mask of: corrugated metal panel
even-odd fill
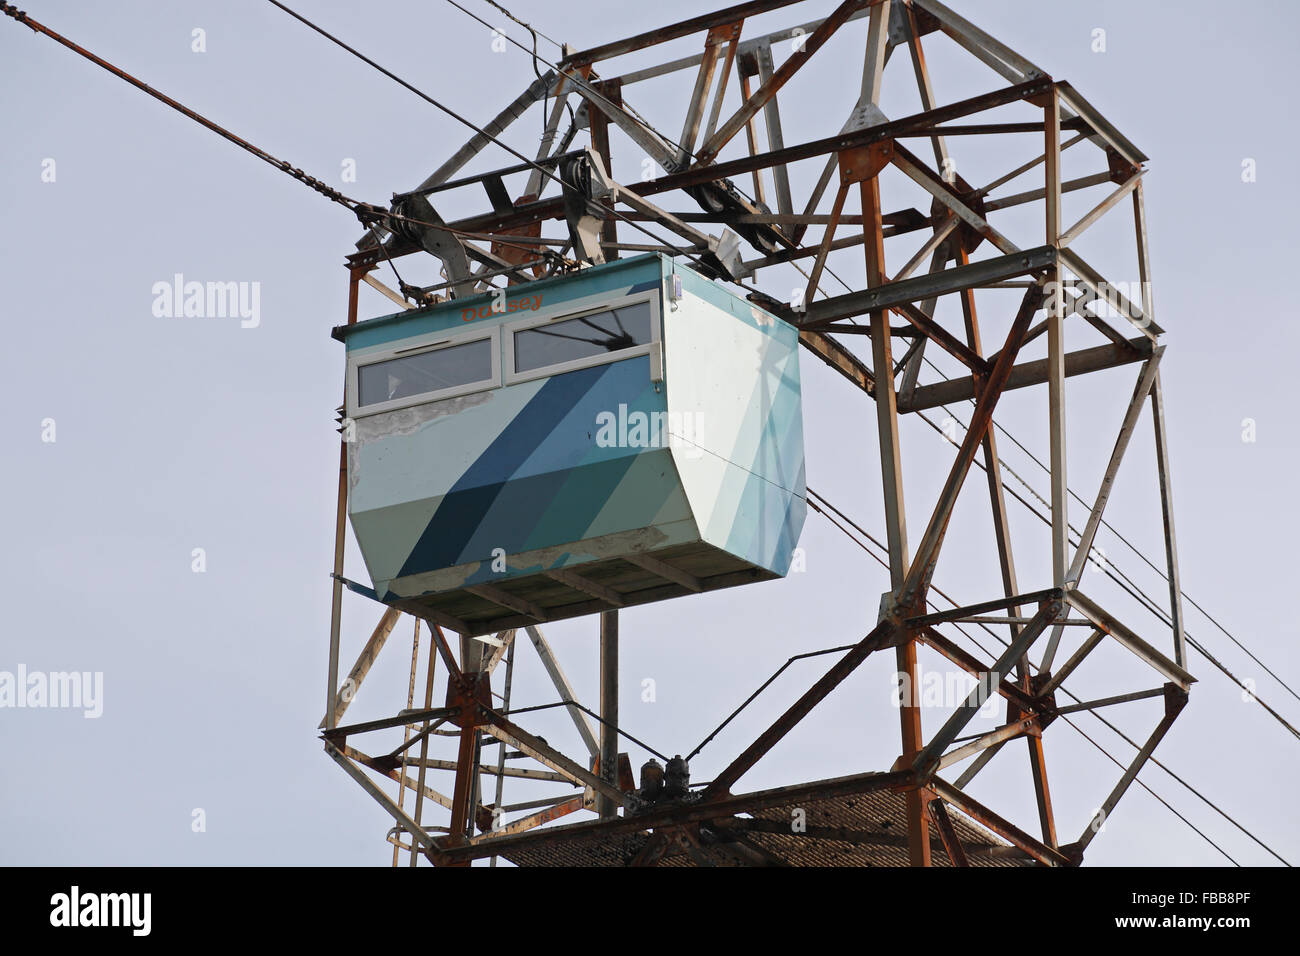
[[[810,800],[757,812],[749,817],[735,818],[735,833],[754,847],[791,866],[820,866],[883,867],[907,865],[905,799],[901,793],[882,791]],[[520,866],[627,866],[650,839],[648,832],[610,836],[593,835],[579,839],[566,839],[506,852],[504,858]],[[950,816],[972,866],[1025,866],[1033,863],[993,835],[950,808]],[[723,843],[712,845],[704,845],[692,855],[676,846],[657,862],[658,866],[743,865],[744,846],[735,851]],[[952,865],[936,834],[932,839],[934,865]],[[793,821],[795,809],[804,810],[805,833],[783,832]],[[782,832],[759,832],[748,829],[746,819],[782,828]],[[827,838],[818,831],[841,830],[845,839]]]

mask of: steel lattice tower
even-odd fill
[[[617,631],[619,609],[636,600],[571,581],[601,601],[602,698],[598,710],[579,706],[540,628],[546,617],[501,597],[504,626],[491,644],[455,636],[457,622],[418,607],[389,606],[342,684],[339,679],[347,473],[340,470],[325,748],[397,821],[391,841],[442,865],[498,856],[520,863],[1004,863],[1075,865],[1187,701],[1189,690],[1159,367],[1164,350],[1152,303],[1142,185],[1147,157],[1082,97],[936,0],[844,0],[817,21],[746,37],[746,20],[793,4],[791,0],[755,0],[563,57],[415,189],[373,214],[374,229],[349,257],[349,324],[357,322],[359,285],[365,281],[404,307],[471,293],[495,275],[517,284],[645,247],[683,252],[799,329],[800,343],[874,402],[891,588],[868,632],[689,801],[646,803],[618,758]],[[906,682],[898,760],[891,767],[755,792],[737,788],[743,775],[872,653],[892,651]],[[1170,591],[1169,631],[1145,638],[1088,594],[1085,577],[1111,489],[1148,404]],[[1092,817],[1059,834],[1047,778],[1045,731],[1064,713],[1150,698],[1164,701],[1164,715]],[[1022,388],[1040,403],[1050,441],[1050,568],[1044,588],[1021,591],[993,416],[1003,395]],[[1069,523],[1065,421],[1067,379],[1134,365],[1137,381],[1083,527]],[[936,612],[927,603],[955,504],[976,464],[986,471],[993,535],[987,544],[1003,588],[972,605]],[[781,105],[831,38],[866,33],[860,96],[846,123],[793,146],[784,142]],[[952,402],[975,402],[938,497],[920,524],[907,522],[899,420]],[[421,694],[414,655],[406,710],[391,718],[344,726],[343,713],[402,613],[413,613],[432,641]],[[513,650],[526,634],[557,686],[589,753],[568,756],[507,716]],[[965,787],[999,750],[1020,738],[1027,747],[1038,817],[1034,834],[969,796]],[[1065,704],[1063,685],[1097,646],[1120,645],[1159,677],[1158,686]],[[977,688],[928,735],[921,724],[916,653],[921,646],[977,680]],[[547,99],[547,130],[534,162],[456,178],[511,122]],[[632,88],[686,71],[696,77],[674,142],[626,104]],[[1086,260],[1075,240],[1131,209],[1134,284],[1115,283]],[[943,103],[932,86],[925,53],[939,44],[984,66],[989,91]],[[582,792],[509,821],[501,820],[501,784],[510,774],[569,782]],[[374,273],[389,261],[423,252],[440,259],[448,281],[426,288],[387,289]],[[622,184],[612,177],[611,134],[617,132],[664,172],[645,181]],[[688,38],[701,49],[691,56],[621,74],[605,67],[618,57]],[[980,187],[966,181],[953,157],[980,146],[1008,159],[1005,174]],[[484,189],[491,205],[480,214],[445,223],[434,208],[451,189]],[[880,109],[887,62],[890,81],[915,85],[923,109],[895,120]],[[995,658],[963,647],[952,626],[988,624],[1006,636]],[[961,736],[989,693],[1006,699],[1006,724],[971,738]],[[807,276],[796,295],[756,291],[766,276],[793,263]],[[906,817],[905,836],[872,830],[861,810],[896,805]],[[822,280],[851,256],[866,282],[839,294],[826,294]],[[369,733],[407,727],[401,747],[379,757],[359,749]],[[1063,217],[1063,196],[1089,189],[1098,199],[1076,222]],[[925,197],[919,208],[885,209],[881,183]],[[926,351],[961,369],[950,379],[926,381]],[[675,245],[650,247],[630,228],[638,222],[672,234]],[[430,741],[451,734],[458,742],[455,762],[429,758]],[[1089,174],[1067,180],[1061,158],[1088,153]],[[428,769],[455,772],[450,795],[426,784]],[[506,748],[543,766],[541,770],[506,771]],[[815,823],[796,833],[787,823],[790,807],[806,807]],[[542,825],[583,809],[598,811],[595,820],[546,828]],[[656,573],[695,591],[709,588],[664,565]],[[436,659],[446,671],[446,699],[433,706]],[[659,205],[671,194],[699,205],[687,215]],[[428,802],[450,812],[445,826],[425,822]],[[1018,227],[999,231],[989,219],[1015,209]],[[485,739],[503,745],[494,770],[482,753]],[[1097,342],[1067,351],[1065,329]],[[723,109],[734,72],[741,105]],[[1023,191],[995,198],[1002,185],[1024,178]],[[371,776],[399,781],[395,800]],[[504,182],[523,175],[528,182],[516,196]],[[794,38],[788,56],[778,63],[773,48]],[[484,773],[495,777],[495,799],[485,799]],[[1025,157],[1002,144],[1037,142]],[[1011,288],[1020,301],[1012,311],[1000,304]],[[947,323],[938,314],[940,302],[956,304]]]

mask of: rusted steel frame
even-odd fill
[[[978,376],[986,375],[992,367],[975,351],[962,342],[918,308],[910,303],[901,303],[889,308],[905,319]]]
[[[392,289],[370,274],[363,276],[363,281],[370,286],[400,307],[408,310],[416,307],[402,295]]]
[[[347,436],[340,443],[340,449],[333,563],[333,572],[327,674],[326,728],[330,729],[336,725],[335,712],[338,677],[343,585],[340,579],[344,569],[344,553],[348,491],[347,458]],[[357,322],[360,278],[370,269],[364,266],[351,266],[349,270],[348,304],[346,325],[353,325]]]
[[[434,722],[426,720],[423,728],[419,733],[420,747],[419,766],[417,772],[417,783],[415,813],[414,817],[417,823],[422,825],[423,800],[427,790],[425,786],[430,732],[438,725]],[[426,670],[426,682],[424,700],[424,706],[427,711],[432,705],[437,656],[434,652],[431,641],[428,664]],[[414,621],[415,643],[418,650],[419,620]],[[403,751],[403,777],[409,752],[405,745]],[[413,868],[417,863],[417,856],[412,852],[408,863]]]
[[[590,805],[590,795],[581,792],[575,793],[569,792],[564,794],[511,804],[502,806],[503,812],[512,812],[526,809],[531,810],[539,808],[547,808],[555,806],[575,797],[583,799]]]
[[[600,157],[607,172],[612,172],[612,157],[609,138],[609,118],[598,109],[589,109],[588,114],[592,147]],[[618,259],[618,248],[617,219],[607,216],[602,226],[602,246],[607,246],[607,259]],[[607,81],[596,84],[597,90],[619,108],[622,109],[621,83]]]
[[[899,766],[915,766],[916,757],[923,747],[924,738],[920,710],[920,688],[917,659],[917,642],[914,633],[905,631],[908,640],[896,646],[896,671],[905,678],[910,696],[900,707],[900,727],[901,749]],[[932,851],[928,824],[924,809],[924,796],[921,790],[912,787],[904,794],[910,866],[928,867],[932,865]]]
[[[472,838],[471,843],[481,843],[516,833],[520,833],[546,824],[560,818],[583,809],[586,802],[582,796],[566,799],[562,802],[501,826],[485,834]]]
[[[928,129],[936,123],[1036,96],[1052,86],[1049,79],[1036,79],[1031,81],[973,97],[930,111],[876,126],[847,132],[779,150],[670,173],[645,183],[637,183],[627,187],[642,197],[742,175],[774,166],[888,140],[902,133]],[[517,226],[563,218],[563,197],[553,197],[521,205],[505,213],[495,211],[452,222],[448,226],[459,231],[488,233],[505,232]],[[420,250],[419,245],[401,240],[393,242],[384,249],[365,249],[349,255],[346,260],[350,266],[372,267],[386,257],[397,258]],[[619,110],[610,118],[627,131],[628,127],[618,121],[627,118]],[[649,151],[658,155],[659,149]]]
[[[590,757],[597,757],[600,752],[600,745],[586,715],[575,705],[577,697],[563,670],[544,636],[538,628],[530,625],[526,629],[537,655],[562,701],[566,703],[566,709],[586,748]]]
[[[722,149],[757,111],[769,102],[785,84],[825,43],[854,12],[869,5],[881,2],[881,0],[845,0],[810,34],[801,49],[793,53],[740,107],[701,147],[696,157],[696,165],[706,165],[713,161]]]
[[[615,609],[601,613],[599,620],[599,652],[600,752],[597,764],[600,776],[612,786],[618,787],[619,709],[618,679],[619,675],[619,612]],[[596,810],[601,817],[610,817],[617,814],[617,806],[603,794],[597,794],[595,798]]]
[[[689,241],[695,250],[708,250],[713,248],[716,243],[712,236],[695,228],[668,211],[664,210],[647,200],[631,189],[616,184],[612,189],[612,201],[623,203],[646,216],[650,220],[666,227]]]
[[[1184,617],[1173,508],[1173,498],[1161,380],[1157,371],[1151,394],[1157,468],[1160,489],[1163,524],[1162,528],[1166,553],[1174,654],[1175,661],[1181,666],[1186,666]],[[1154,315],[1145,210],[1142,184],[1139,179],[1133,192],[1133,212],[1137,246],[1139,278],[1142,291],[1142,305],[1144,314],[1153,319]]]
[[[735,63],[742,24],[738,21],[729,30],[729,36],[721,74],[719,78],[717,91],[714,97],[704,135],[706,139],[714,134],[728,85],[732,68]]]
[[[779,97],[773,96],[763,105],[764,125],[769,150],[779,150],[784,148],[784,135],[780,116]],[[793,213],[787,164],[779,164],[772,167],[773,184],[779,213],[788,215]],[[760,44],[754,52],[760,84],[760,91],[772,78],[774,71],[770,44]],[[745,122],[745,128],[749,129],[753,116]],[[707,138],[712,139],[717,133],[712,129]],[[749,101],[750,97],[746,97],[742,107]]]
[[[1063,248],[1059,250],[1060,263],[1074,273],[1081,285],[1090,290],[1099,298],[1108,299],[1133,326],[1153,340],[1165,331],[1141,311],[1140,307],[1115,290],[1113,284],[1107,283],[1103,277],[1071,249]]]
[[[1065,301],[1059,242],[1061,231],[1061,113],[1058,90],[1055,83],[1042,99],[1044,114],[1044,203],[1045,241],[1058,251],[1058,259],[1048,268],[1046,289],[1048,414],[1049,438],[1052,583],[1057,587],[1064,587],[1068,569],[1069,535],[1065,400],[1065,341],[1064,337]],[[1054,626],[1049,642],[1049,653],[1060,638],[1062,627]]]
[[[562,69],[581,64],[592,64],[631,52],[637,51],[719,26],[747,19],[760,14],[796,4],[802,0],[752,0],[717,10],[632,36],[568,55],[558,64]]]
[[[408,788],[417,793],[417,798],[424,796],[441,806],[448,809],[452,808],[452,799],[431,788],[425,786],[423,782],[413,780],[387,759],[382,757],[372,757],[350,746],[346,746],[341,749],[344,755],[371,770],[399,783],[399,793]],[[413,817],[418,825],[423,825],[418,818]],[[403,807],[399,799],[397,807]]]
[[[448,722],[448,716],[429,721],[426,728],[393,750],[387,755],[387,759],[394,760],[400,760],[405,752],[411,747],[419,743],[431,735],[442,736],[459,736],[459,730],[441,730],[442,725]]]
[[[492,674],[513,645],[517,634],[517,629],[508,629],[496,634],[496,640],[500,642],[498,646],[493,646],[487,657],[482,661],[482,673]]]
[[[899,791],[908,785],[913,778],[910,771],[858,774],[736,795],[724,795],[708,802],[699,802],[636,814],[588,821],[482,841],[478,844],[457,847],[441,843],[438,852],[448,859],[470,859],[495,853],[501,854],[513,849],[557,843],[598,835],[606,837],[714,820],[726,820],[736,814],[795,804],[801,801],[889,790]]]
[[[851,183],[846,181],[841,183],[835,197],[829,219],[819,245],[815,261],[810,274],[804,298],[805,305],[812,302],[819,288],[819,283],[825,264]]]
[[[955,502],[992,419],[993,412],[1019,350],[1021,340],[1041,302],[1041,289],[1035,286],[1027,290],[1009,331],[998,361],[991,370],[985,382],[946,483],[899,592],[901,605],[906,606],[923,600],[934,570]]]
[[[1062,667],[1059,671],[1051,672],[1047,681],[1037,689],[1035,696],[1040,701],[1054,692],[1104,638],[1107,632],[1101,629],[1094,627],[1092,632]]]
[[[515,778],[571,783],[568,777],[557,772],[523,768],[484,766],[481,771],[485,774]],[[436,759],[426,759],[422,761],[418,758],[411,758],[407,766],[418,767],[422,764],[431,770],[451,771],[456,769],[455,761]]]
[[[821,331],[827,334],[842,334],[864,336],[871,336],[871,324],[841,324],[837,323],[824,327]],[[905,325],[891,326],[890,333],[892,338],[910,339],[914,341],[922,341],[926,339],[926,335],[913,327]],[[808,334],[817,334],[809,329]]]
[[[870,396],[875,396],[874,374],[850,351],[824,334],[814,330],[800,330],[799,335],[799,343]]]
[[[993,245],[1008,255],[1020,252],[1019,248],[991,225],[986,219],[975,212],[965,203],[955,189],[938,174],[931,170],[913,154],[900,144],[895,143],[895,149],[891,161],[894,165],[948,208]]]
[[[1031,774],[1035,792],[1035,799],[1043,842],[1054,849],[1058,844],[1053,807],[1044,756],[1042,736],[1041,732],[1028,734],[1026,738],[1030,761]]]
[[[1061,852],[1042,843],[969,796],[959,789],[936,777],[928,784],[940,798],[976,822],[992,831],[1036,860],[1048,866],[1070,866],[1071,860]]]
[[[891,340],[888,312],[878,309],[870,313],[872,361],[877,383],[876,398],[877,424],[892,589],[896,595],[903,582],[909,560]],[[893,144],[887,142],[839,154],[841,183],[859,183],[861,208],[864,217],[863,242],[867,288],[878,287],[886,281],[878,174],[892,154]],[[904,628],[897,631],[896,669],[906,682],[907,696],[899,710],[902,761],[907,765],[923,741],[919,705],[919,682],[914,635]],[[905,794],[910,864],[929,867],[931,860],[928,829],[920,794],[914,790]]]
[[[381,617],[366,644],[359,654],[343,686],[339,688],[333,703],[333,720],[330,726],[337,726],[338,720],[342,717],[392,631],[401,612],[393,608],[387,608]],[[326,727],[328,718],[323,718],[317,727],[322,730]]]
[[[1154,320],[1154,305],[1151,292],[1151,275],[1142,181],[1138,178],[1133,191],[1132,196],[1139,279],[1141,284],[1143,313]]]
[[[914,4],[924,10],[938,21],[940,30],[1003,76],[1015,83],[1025,76],[1041,75],[1042,71],[1022,56],[936,0],[913,0]]]
[[[870,313],[872,364],[876,386],[877,427],[886,519],[887,538],[892,589],[900,586],[908,561],[908,553],[895,390],[892,378],[893,362],[888,313],[879,307]],[[841,184],[858,183],[864,223],[862,231],[867,289],[878,288],[885,283],[886,273],[881,220],[882,216],[878,175],[892,153],[892,143],[885,142],[839,154]]]
[[[383,807],[397,823],[399,827],[412,835],[413,839],[427,849],[434,849],[434,839],[409,816],[397,806],[388,795],[381,789],[363,772],[337,747],[327,740],[325,744],[326,753],[333,759]]]
[[[702,800],[709,801],[723,797],[737,780],[774,746],[819,703],[828,695],[874,651],[890,645],[900,635],[895,625],[886,620],[881,622],[839,661],[748,747],[717,775],[703,793]]]
[[[960,867],[969,867],[970,863],[942,800],[932,799],[926,803],[929,814],[935,825],[946,852],[953,866]]]
[[[618,806],[622,806],[627,802],[625,794],[614,784],[593,773],[552,747],[543,740],[522,729],[492,708],[480,705],[478,709],[478,715],[484,731],[567,777],[571,782],[591,789],[613,801]]]
[[[1000,459],[997,452],[995,429],[990,423],[981,444],[985,462],[985,468],[1004,596],[1013,596],[1019,592],[1011,546],[1009,520],[1002,483]],[[961,291],[960,296],[968,345],[977,356],[984,355],[973,288]],[[968,252],[963,248],[958,248],[955,258],[958,266],[969,265]],[[983,392],[983,377],[976,372],[975,383],[978,391]],[[1013,604],[1007,608],[1012,618],[1020,615],[1019,607]],[[1014,624],[1010,624],[1010,636],[1014,639],[1020,629]],[[1027,662],[1022,661],[1018,667],[1027,674]]]
[[[450,833],[453,838],[463,839],[472,835],[470,829],[474,816],[471,812],[471,802],[474,798],[475,780],[474,766],[478,736],[474,708],[467,706],[463,709],[460,723],[461,729],[452,799]]]
[[[892,283],[904,280],[910,276],[926,257],[933,257],[935,253],[940,251],[940,247],[952,232],[960,223],[959,217],[954,216],[947,216],[941,224],[936,224],[933,234],[905,265],[888,281]],[[942,267],[944,260],[937,261],[932,258],[931,273],[937,268]]]
[[[908,3],[903,8],[903,16],[907,30],[907,40],[917,86],[922,105],[925,110],[935,109],[935,98],[921,39],[921,33],[918,27],[915,9]],[[942,136],[932,134],[931,139],[937,165],[942,169],[946,167],[946,162],[949,158],[946,144]]]
[[[1149,356],[1150,340],[1132,339],[1124,349],[1112,344],[1073,351],[1065,355],[1065,378],[1142,361]],[[904,413],[918,411],[976,397],[976,384],[973,376],[917,387],[909,403],[899,405]],[[1014,367],[1004,388],[1005,391],[1037,385],[1050,381],[1050,361],[1045,359],[1023,363]],[[1141,350],[1147,346],[1147,353]]]
[[[994,425],[990,422],[981,444],[985,462],[985,470],[1004,594],[1010,598],[1019,592],[1011,543],[1011,534],[1001,474],[1001,461],[998,455]],[[1033,719],[1031,727],[1025,725],[1024,732],[1043,839],[1050,846],[1056,846],[1055,826],[1041,735],[1041,726]],[[968,341],[976,355],[983,355],[974,291],[968,288],[960,294]],[[1018,683],[1027,693],[1030,689],[1030,665],[1027,656],[1022,655],[1015,666]],[[955,257],[958,266],[969,265],[968,252],[959,247]],[[1020,634],[1020,624],[1009,623],[1009,636],[1014,642]],[[1008,605],[1009,614],[1014,618],[1020,615],[1019,604]],[[975,378],[977,388],[982,395],[984,380],[977,372]],[[1015,713],[1015,708],[1009,708],[1008,717]],[[1022,338],[1019,348],[1023,347],[1026,339]],[[1033,713],[1026,709],[1021,714]]]
[[[1130,177],[1062,234],[1060,240],[1062,246],[1068,245],[1111,209],[1120,202],[1135,189],[1144,172],[1140,170]]]
[[[1049,80],[1034,81],[980,95],[925,113],[917,114],[877,126],[857,130],[779,150],[668,174],[645,183],[636,183],[629,187],[642,196],[713,182],[777,165],[828,154],[889,139],[904,133],[928,129],[934,122],[966,115],[1035,96],[1050,88]],[[562,197],[522,205],[506,213],[493,212],[447,224],[461,232],[503,232],[514,226],[563,217]],[[372,265],[385,256],[377,250],[366,250],[347,257],[352,265]],[[419,250],[413,243],[399,243],[385,251],[393,257]]]
[[[1136,170],[1150,158],[1125,137],[1067,82],[1063,81],[1057,84],[1061,102],[1081,118],[1096,135],[1105,142],[1108,148]]]
[[[992,191],[1028,172],[1045,162],[1045,154],[1021,165],[987,184],[976,192],[976,196],[983,197]],[[1086,139],[1087,133],[1080,132],[1072,138],[1061,143],[1060,148],[1062,152]]]
[[[626,85],[630,85],[698,66],[702,59],[702,54],[697,53],[692,55],[619,74],[614,78]],[[738,44],[738,55],[748,55],[759,46],[765,44],[773,44],[811,33],[821,24],[824,18],[818,18],[804,23],[748,38]],[[850,22],[865,16],[869,11],[861,10],[850,16]]]
[[[966,288],[988,284],[1027,275],[1035,275],[1056,262],[1057,250],[1044,246],[1009,255],[973,262],[965,267],[955,267],[912,277],[896,282],[827,298],[811,304],[804,315],[797,316],[787,309],[781,316],[801,328],[816,328],[831,322],[857,316],[873,310],[889,308],[923,299],[958,292]]]
[[[1041,732],[1041,728],[1037,719],[1033,717],[1024,717],[1010,722],[942,755],[940,759],[938,769],[943,769],[973,756],[990,747],[1027,735],[1033,735]]]
[[[483,133],[477,133],[444,163],[411,192],[417,192],[440,186],[445,183],[497,137],[502,133],[520,116],[543,97],[557,82],[558,77],[554,71],[548,69],[542,76],[529,84],[525,91],[483,128]]]
[[[1046,189],[1038,188],[986,201],[985,212],[993,212],[1042,200],[1046,198]],[[1100,172],[1061,182],[1061,192],[1065,193],[1085,189],[1094,186],[1114,182],[1108,172]]]
[[[922,336],[919,346],[904,370],[898,389],[898,404],[900,411],[909,402],[917,386],[925,352],[926,339]],[[934,273],[943,269],[950,258],[950,246],[941,243],[935,247],[932,254],[929,272]],[[938,296],[933,296],[921,302],[920,311],[932,319],[938,302]],[[948,218],[955,228],[959,221],[955,216]],[[906,276],[900,276],[894,281],[899,281]]]
[[[990,670],[972,655],[930,627],[916,628],[917,639],[924,643],[973,676],[978,678]],[[1038,706],[1038,702],[1018,684],[1003,678],[994,689],[1011,703],[1017,705],[1022,711],[1033,712]]]
[[[1062,715],[1083,711],[1090,711],[1110,706],[1163,696],[1166,692],[1163,686],[1162,687],[1086,701],[1057,708],[1055,714]]]
[[[1019,590],[1011,544],[1011,535],[1001,473],[1001,462],[997,450],[995,428],[990,424],[981,443],[984,458],[987,483],[1004,596],[1015,596]],[[968,345],[977,356],[984,355],[973,288],[960,292]],[[958,248],[955,257],[958,266],[969,265],[968,252],[963,248]],[[977,392],[982,393],[985,379],[977,372],[974,376]],[[1019,605],[1008,605],[1008,613],[1014,618],[1020,615]],[[1015,623],[1009,625],[1010,638],[1015,639],[1020,629]],[[1028,674],[1027,661],[1022,660],[1017,666],[1021,674]],[[1025,343],[1022,337],[1020,348]]]
[[[412,600],[397,600],[384,602],[391,606],[423,620],[430,626],[435,646],[447,667],[453,683],[463,680],[461,669],[442,632],[442,627],[446,626],[458,633],[467,633],[470,629],[466,623],[450,615],[423,606]],[[357,589],[360,587],[344,578],[336,576],[335,580]],[[374,593],[369,591],[369,596],[374,599]],[[368,589],[361,589],[362,593],[366,593]]]
[[[676,155],[676,162],[679,167],[687,165],[693,150],[706,105],[711,94],[720,45],[726,41],[719,35],[720,30],[730,32],[735,24],[710,29],[706,37],[704,55],[697,73]]]
[[[933,778],[939,767],[942,754],[974,716],[985,701],[1022,657],[1047,626],[1060,612],[1064,605],[1060,599],[1046,601],[1032,620],[1006,648],[988,671],[980,675],[977,685],[920,752],[912,765],[920,778],[927,781]]]
[[[953,784],[959,789],[964,788],[991,760],[1004,747],[1006,742],[1002,742],[994,745],[980,753],[976,758],[957,779]]]
[[[415,618],[413,632],[413,643],[408,687],[407,710],[414,710],[416,678],[418,671],[419,649],[419,620]],[[410,743],[412,724],[406,724],[403,729],[403,741],[397,802],[398,808],[404,808],[404,797],[406,786],[406,773],[409,763],[407,750]],[[397,867],[399,858],[399,850],[403,846],[400,842],[400,828],[394,843],[392,866]],[[411,843],[406,849],[414,848]]]
[[[1003,122],[999,123],[944,124],[937,125],[929,134],[920,132],[904,134],[904,138],[917,138],[937,135],[950,136],[975,136],[1032,133],[1042,133],[1044,128],[1042,122]],[[1074,130],[1084,126],[1083,122],[1076,120],[1063,120],[1061,128]]]
[[[1081,579],[1116,477],[1138,419],[1153,385],[1165,347],[1158,345],[1144,364],[1137,381],[1129,404],[1087,522],[1081,534],[1066,580],[1068,584],[1077,585]]]
[[[1181,666],[1186,667],[1186,654],[1183,610],[1173,510],[1173,498],[1162,393],[1159,372],[1157,371],[1151,392],[1156,458],[1161,497],[1163,535],[1166,553],[1173,638],[1174,660]]]
[[[861,90],[850,116],[841,128],[841,135],[864,125],[863,110],[866,105],[878,105],[881,75],[892,48],[888,46],[888,28],[890,20],[891,4],[884,3],[871,6]],[[805,208],[805,214],[814,212],[820,203],[835,171],[836,159],[832,155],[827,161],[810,195]],[[793,242],[800,243],[806,231],[806,226],[800,225],[792,233]],[[859,10],[853,17],[860,16],[863,11]],[[778,169],[785,170],[787,166],[783,165]]]
[[[1168,731],[1187,702],[1187,693],[1173,684],[1166,684],[1164,688],[1166,705],[1165,714],[1144,745],[1125,771],[1124,775],[1098,810],[1073,847],[1080,855],[1100,830],[1118,802]]]
[[[943,623],[958,621],[979,615],[989,611],[1002,610],[1015,605],[1036,604],[1062,596],[1062,589],[1050,588],[1037,591],[995,599],[977,604],[964,606],[945,611],[907,618],[904,623],[910,628],[921,628]]]
[[[758,155],[755,120],[752,115],[745,125],[748,152],[751,157]],[[765,188],[761,169],[755,169],[751,172],[755,198],[758,203],[766,205],[765,196]],[[750,78],[742,72],[739,80],[742,100],[748,100],[751,95]]]
[[[1164,655],[1077,589],[1066,591],[1065,600],[1096,626],[1103,630],[1171,682],[1185,692],[1196,679],[1182,667]]]
[[[579,67],[572,76],[563,73],[555,78],[550,115],[546,118],[546,122],[533,163],[529,165],[529,175],[522,194],[534,196],[540,195],[545,185],[544,174],[541,168],[552,156],[551,147],[557,135],[559,126],[566,112],[566,106],[571,90],[566,89],[566,85],[577,88],[577,81],[586,79],[591,69]],[[562,142],[558,151],[562,151],[565,146]]]
[[[320,736],[329,740],[343,740],[349,736],[430,720],[453,719],[457,712],[456,707],[440,707],[402,713],[392,717],[363,722],[355,724],[325,729]]]

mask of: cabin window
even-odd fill
[[[415,404],[411,399],[427,400],[499,385],[498,365],[494,338],[479,338],[469,342],[445,343],[399,351],[390,358],[357,366],[357,408],[372,411]]]
[[[512,371],[515,376],[546,370],[550,372],[560,372],[602,363],[607,360],[645,353],[656,338],[653,310],[650,301],[640,301],[573,317],[517,328],[511,333]]]

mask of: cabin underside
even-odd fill
[[[461,634],[476,636],[527,625],[560,620],[773,579],[781,576],[701,541],[640,553],[631,553],[585,562],[572,568],[558,568],[526,574],[515,574],[498,582],[473,584],[392,602],[395,606],[422,611],[431,619],[440,620]]]

